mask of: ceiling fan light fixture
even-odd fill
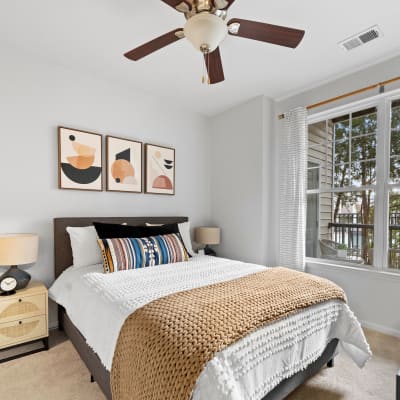
[[[188,20],[185,25],[184,30],[185,37],[189,40],[196,49],[205,52],[213,52],[221,43],[226,37],[228,33],[228,28],[226,24],[222,19],[215,15],[207,12],[203,12],[195,15]]]

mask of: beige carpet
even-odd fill
[[[53,331],[50,342],[51,348],[48,352],[43,352],[0,364],[0,400],[105,400],[96,383],[90,383],[90,375],[71,344],[61,332]],[[345,355],[340,354],[336,359],[334,368],[330,369],[326,368],[291,395],[289,400],[395,400],[395,375],[400,365],[400,339],[395,338],[370,331],[366,331],[368,340],[374,353],[374,357],[363,370],[359,370],[355,364]],[[0,353],[0,358],[5,355]]]

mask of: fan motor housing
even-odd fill
[[[191,4],[190,10],[186,5],[186,10],[181,9],[187,20],[198,14],[205,12],[209,13],[214,14],[224,20],[226,19],[227,15],[227,11],[222,9],[218,7],[218,2],[225,6],[228,4],[225,0],[186,0],[185,4]]]

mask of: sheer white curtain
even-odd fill
[[[280,219],[279,252],[279,265],[301,270],[305,270],[305,252],[306,218],[307,150],[307,109],[300,107],[285,113],[284,128],[280,134],[279,175],[279,200],[280,208],[279,215]]]

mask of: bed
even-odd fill
[[[188,221],[187,217],[132,217],[96,218],[58,218],[54,220],[55,277],[57,278],[72,265],[72,256],[70,242],[66,229],[67,226],[82,227],[90,225],[95,221],[109,223],[126,223],[130,225],[143,225],[147,223],[159,224],[180,223]],[[112,399],[110,383],[110,369],[105,367],[104,356],[100,357],[93,349],[93,345],[89,345],[87,339],[81,332],[81,326],[72,320],[67,310],[59,303],[58,308],[59,329],[64,330],[89,370],[92,380],[97,382],[108,400]],[[333,366],[333,359],[336,354],[339,341],[339,337],[331,337],[329,341],[316,359],[309,363],[305,368],[284,379],[271,390],[258,399],[267,400],[275,400],[284,399],[289,394],[326,365]],[[364,337],[360,337],[358,343],[348,343],[348,350],[354,351],[355,357],[359,356],[359,364],[363,364],[368,357],[368,345],[362,343]],[[354,322],[353,330],[358,328],[358,322]]]

